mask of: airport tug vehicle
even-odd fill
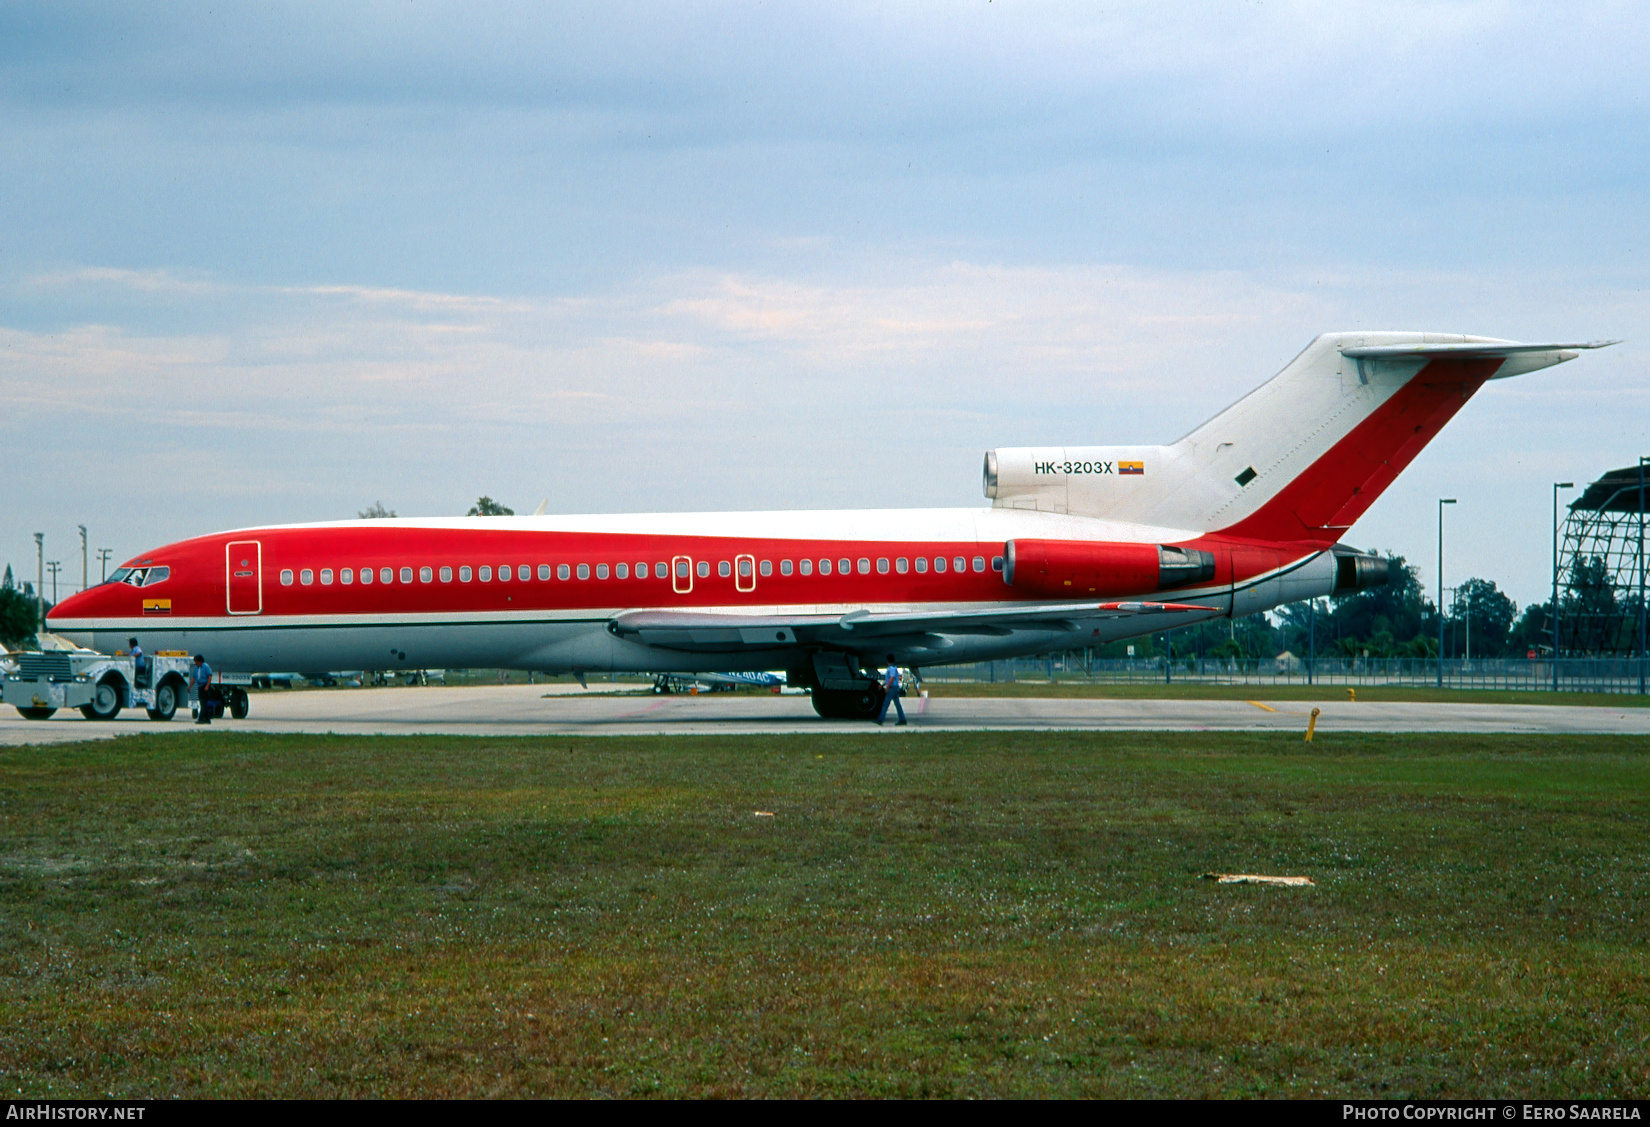
[[[107,655],[85,649],[11,654],[15,668],[6,673],[0,688],[0,702],[11,705],[26,719],[46,720],[63,708],[77,708],[87,720],[113,720],[126,708],[144,708],[152,721],[170,721],[181,704],[188,702],[196,715],[200,704],[190,686],[192,660],[185,651],[164,651],[151,657],[141,678],[134,658],[126,654]],[[249,714],[247,687],[252,679],[246,674],[214,674],[213,678],[228,715],[241,720]]]

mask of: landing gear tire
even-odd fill
[[[166,682],[155,690],[155,707],[147,709],[147,715],[151,721],[168,722],[173,719],[178,705],[178,697],[175,685]]]
[[[239,720],[245,719],[249,713],[249,698],[244,689],[237,688],[232,692],[228,707],[230,717]]]
[[[884,691],[880,685],[868,682],[863,688],[850,690],[815,688],[811,695],[813,707],[820,717],[830,719],[871,720],[876,717],[882,706]]]
[[[112,721],[117,717],[122,709],[119,685],[112,681],[104,681],[96,686],[92,701],[79,709],[87,720]]]
[[[54,715],[57,709],[53,707],[28,707],[18,706],[17,711],[27,720],[45,720]]]

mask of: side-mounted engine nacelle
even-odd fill
[[[1335,552],[1335,583],[1332,594],[1337,595],[1353,593],[1386,585],[1390,578],[1388,560],[1383,557]]]
[[[1022,539],[1007,541],[1003,581],[1018,590],[1050,597],[1099,595],[1104,596],[1143,595],[1208,581],[1216,575],[1214,554],[1202,550],[1152,544]]]

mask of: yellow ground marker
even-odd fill
[[[1268,712],[1276,712],[1277,709],[1263,702],[1253,700],[1245,701],[1255,707]]]
[[[1310,714],[1308,727],[1305,734],[1305,742],[1312,742],[1314,737],[1316,721],[1320,713],[1320,709],[1313,707]]]

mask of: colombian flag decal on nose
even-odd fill
[[[171,611],[171,600],[159,598],[143,599],[143,614],[162,614],[169,615]]]
[[[1119,461],[1117,472],[1121,475],[1143,475],[1145,471],[1143,462],[1139,461]]]

